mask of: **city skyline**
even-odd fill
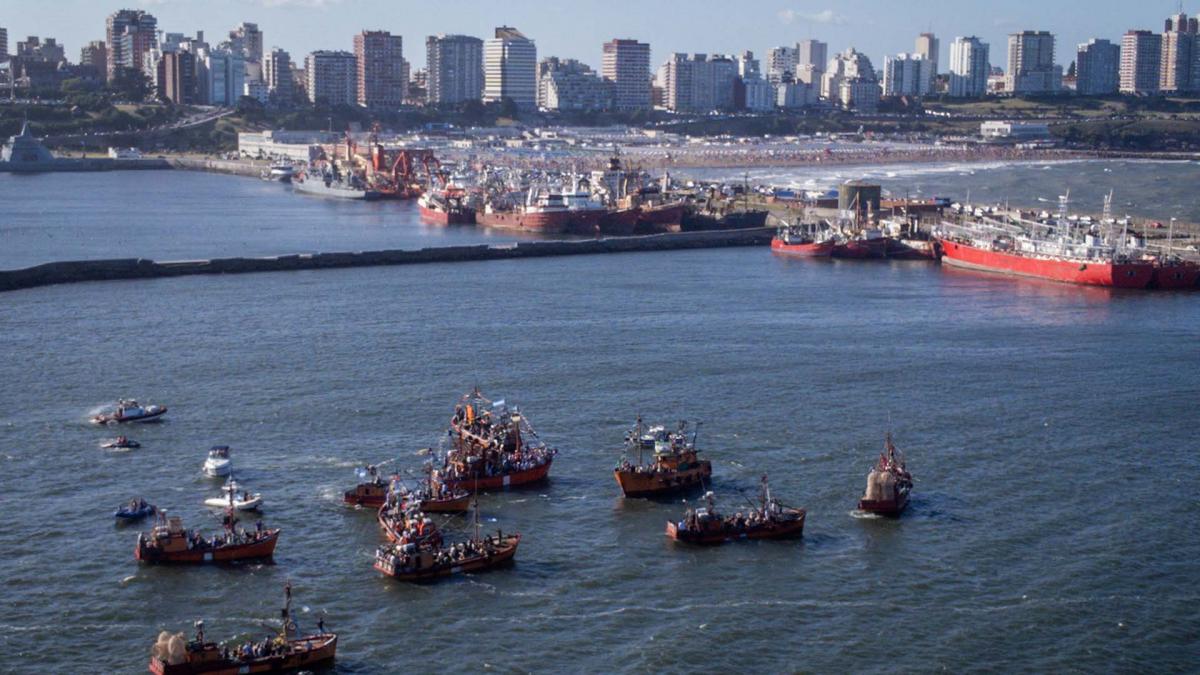
[[[654,69],[675,52],[736,54],[747,48],[763,59],[768,48],[814,38],[829,44],[831,55],[852,45],[881,63],[884,56],[911,51],[917,33],[932,31],[942,40],[940,72],[948,65],[948,46],[955,36],[976,36],[993,45],[1003,45],[1008,34],[1026,29],[1051,31],[1057,38],[1056,60],[1065,67],[1074,59],[1075,46],[1096,37],[1118,41],[1129,28],[1161,29],[1161,18],[1178,11],[1178,2],[1127,3],[1120,0],[1096,0],[1081,14],[1077,4],[1060,1],[1013,3],[999,11],[991,3],[929,0],[916,12],[903,12],[880,0],[820,1],[768,0],[751,9],[728,15],[728,4],[705,0],[670,8],[623,1],[573,3],[570,7],[525,3],[500,9],[483,0],[460,0],[443,3],[444,11],[436,14],[413,2],[378,2],[374,0],[164,0],[109,5],[91,0],[63,0],[24,8],[19,17],[0,17],[0,26],[7,28],[10,44],[29,35],[56,38],[70,57],[91,40],[103,39],[104,18],[121,7],[144,9],[154,14],[162,31],[191,34],[200,29],[214,43],[243,20],[261,25],[266,48],[278,47],[290,52],[298,63],[313,50],[353,50],[353,36],[363,30],[387,30],[405,38],[405,56],[416,70],[425,67],[424,39],[430,34],[459,33],[487,39],[496,25],[514,25],[537,43],[539,54],[578,59],[599,71],[602,44],[614,38],[636,39],[651,44],[651,64]],[[1184,4],[1184,12],[1196,13],[1200,8]],[[993,51],[992,65],[1005,66]],[[719,11],[725,11],[717,22],[710,19]]]

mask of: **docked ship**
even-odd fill
[[[520,198],[520,202],[516,203],[513,195],[489,198],[485,202],[483,209],[476,212],[475,216],[477,224],[492,228],[524,231],[545,234],[563,234],[568,233],[590,235],[600,232],[602,221],[610,210],[601,203],[593,199],[589,190],[582,188],[583,182],[572,175],[567,185],[556,186],[546,185],[532,185]]]
[[[818,223],[811,222],[807,223],[786,225],[779,227],[775,236],[771,242],[771,250],[776,253],[790,256],[803,257],[831,257],[837,244],[837,239],[832,230],[820,227]]]
[[[696,433],[689,439],[686,421],[680,422],[675,431],[669,431],[663,426],[656,426],[645,429],[639,417],[635,428],[626,435],[625,452],[619,464],[614,470],[614,476],[625,497],[630,498],[666,496],[702,487],[712,472],[711,461],[699,459],[695,445]],[[646,451],[652,453],[652,462],[644,463],[643,456]],[[637,464],[631,462],[631,457],[636,452]]]
[[[1195,289],[1200,281],[1200,265],[1194,262],[1184,260],[1169,255],[1165,257],[1154,261],[1154,272],[1150,287],[1162,290],[1186,290]]]
[[[152,649],[148,670],[156,675],[234,675],[240,673],[282,673],[312,670],[328,664],[335,659],[338,635],[325,630],[323,617],[318,622],[316,632],[300,633],[291,604],[291,586],[289,581],[285,588],[285,603],[281,612],[282,628],[274,640],[228,644],[211,642],[205,638],[203,620],[195,623],[196,633],[193,640],[186,641],[182,632],[175,634],[162,631]]]
[[[353,200],[376,200],[381,198],[381,193],[368,188],[365,182],[358,176],[339,172],[333,165],[324,169],[313,167],[295,174],[290,181],[294,190],[301,193],[322,197]]]
[[[418,200],[419,211],[422,221],[434,224],[445,225],[471,225],[476,223],[476,210],[469,202],[469,196],[464,188],[453,185],[446,185],[438,188],[432,187],[424,192]]]
[[[449,447],[442,468],[433,474],[433,479],[439,481],[451,492],[466,491],[474,492],[530,485],[546,479],[557,450],[546,445],[537,435],[524,414],[507,406],[504,400],[490,401],[476,389],[462,398],[455,409],[448,432]]]
[[[225,532],[207,539],[188,532],[183,526],[181,518],[177,516],[167,517],[164,511],[158,510],[158,523],[150,532],[139,534],[135,548],[135,560],[148,563],[199,564],[210,563],[228,563],[242,561],[271,559],[281,530],[261,528],[251,531],[236,527],[236,520],[231,513],[227,513]]]
[[[766,476],[762,477],[759,504],[751,507],[746,514],[739,512],[730,517],[717,512],[712,492],[705,494],[706,507],[688,510],[682,520],[668,522],[665,529],[668,537],[678,542],[702,545],[718,545],[739,540],[796,538],[802,536],[807,512],[803,509],[785,506],[771,495]]]
[[[889,432],[885,438],[885,447],[876,464],[868,474],[866,490],[858,505],[860,511],[888,516],[897,516],[906,508],[913,485],[912,475],[907,471],[903,455],[896,450]]]
[[[1019,212],[997,213],[963,213],[958,221],[943,220],[936,233],[944,264],[965,269],[1094,286],[1137,289],[1148,288],[1155,275],[1155,263],[1128,246],[1128,237],[1123,233],[1105,232],[1098,223],[1086,226],[1072,222],[1065,217],[1066,197],[1061,200],[1060,217],[1032,220]],[[1102,224],[1110,225],[1107,218]]]

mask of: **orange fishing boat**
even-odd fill
[[[173,635],[163,630],[152,649],[148,670],[156,675],[237,675],[243,673],[283,673],[314,669],[335,660],[338,634],[324,631],[324,618],[318,620],[318,632],[305,634],[299,633],[291,607],[291,586],[289,581],[285,588],[285,605],[282,611],[283,628],[276,637],[255,643],[248,642],[240,645],[210,642],[205,639],[203,621],[196,621],[196,636],[191,642],[185,641],[183,632]]]
[[[687,421],[681,421],[675,432],[668,432],[662,425],[644,429],[640,416],[635,428],[626,435],[625,454],[614,471],[614,476],[625,497],[630,498],[664,496],[702,487],[712,472],[711,461],[699,459],[695,446],[699,425],[689,441],[687,431]],[[653,460],[650,464],[643,463],[643,453],[647,451],[653,452]],[[628,457],[635,449],[637,453],[637,463],[633,464]]]
[[[763,478],[759,505],[753,505],[747,514],[737,513],[732,516],[724,516],[717,512],[712,492],[705,494],[706,508],[689,509],[681,521],[667,521],[666,530],[667,537],[679,542],[702,545],[718,545],[739,540],[796,538],[802,536],[807,512],[803,509],[784,506],[771,496],[765,475]]]
[[[187,532],[178,516],[167,517],[165,512],[160,510],[156,526],[149,533],[140,533],[135,548],[135,559],[148,563],[202,564],[207,563],[224,563],[253,560],[268,560],[272,558],[281,529],[259,528],[251,532],[236,527],[236,519],[227,512],[225,532],[207,539],[196,534]]]
[[[452,446],[446,455],[442,469],[432,476],[453,492],[464,491],[474,492],[530,485],[546,479],[557,451],[540,440],[524,415],[517,408],[509,409],[504,400],[491,401],[485,398],[477,389],[462,398],[451,420],[448,436]]]
[[[521,538],[521,534],[505,534],[498,532],[497,536],[444,548],[421,550],[413,544],[404,545],[392,544],[380,547],[377,551],[374,566],[376,570],[397,580],[414,582],[429,581],[460,574],[487,571],[509,564],[513,561]]]
[[[383,505],[386,500],[390,485],[389,481],[384,479],[379,473],[378,467],[371,465],[367,465],[364,470],[369,477],[368,481],[358,484],[354,489],[344,492],[344,501],[347,505],[377,508]],[[359,477],[364,477],[361,472]]]

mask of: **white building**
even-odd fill
[[[252,98],[264,104],[269,101],[270,91],[266,83],[260,80],[254,80],[248,79],[244,82],[243,89],[243,96]]]
[[[783,81],[789,74],[791,78],[795,78],[799,63],[799,50],[794,47],[779,46],[768,50],[767,55],[767,77],[771,82],[776,83]]]
[[[885,57],[883,91],[883,96],[912,96],[921,97],[929,95],[932,91],[934,75],[934,63],[919,54],[901,54],[894,57]]]
[[[982,122],[980,133],[985,140],[994,141],[1011,141],[1016,142],[1042,140],[1049,140],[1051,136],[1048,125],[1044,123],[997,121]]]
[[[881,90],[876,78],[855,77],[851,78],[844,78],[839,81],[839,94],[836,101],[843,109],[863,113],[875,113],[878,109],[881,96]]]
[[[310,101],[314,103],[322,101],[330,105],[354,105],[358,99],[358,77],[357,60],[356,55],[346,51],[331,51],[319,50],[306,55],[305,67],[306,92]]]
[[[484,71],[485,75],[484,102],[499,102],[509,98],[521,109],[534,109],[537,103],[537,52],[535,43],[513,27],[498,27],[495,31],[495,38],[484,42]]]
[[[203,80],[198,79],[204,88],[203,97],[207,103],[217,106],[236,106],[243,94],[245,82],[245,69],[243,55],[239,52],[220,49],[206,52],[203,57]]]
[[[291,59],[289,53],[281,49],[275,48],[263,56],[263,81],[267,86],[269,96],[280,102],[291,102],[293,94],[293,83],[291,71]]]
[[[717,110],[731,110],[734,106],[734,89],[737,69],[734,59],[724,55],[686,54],[676,53],[660,68],[659,78],[664,90],[664,102],[667,109],[677,112],[707,113]]]
[[[854,49],[850,48],[831,59],[827,69],[821,80],[821,97],[830,100],[840,100],[841,82],[848,79],[861,79],[877,83],[876,73],[870,60],[866,55],[858,52]]]
[[[627,112],[647,110],[651,109],[650,56],[650,45],[630,39],[615,39],[603,44],[601,75],[607,81],[612,83],[614,90],[614,109]]]
[[[320,156],[322,150],[320,145],[337,141],[336,135],[324,132],[304,131],[265,131],[263,132],[239,132],[238,137],[238,152],[240,156],[253,159],[282,159],[307,162]]]
[[[1055,36],[1045,31],[1025,31],[1009,35],[1006,80],[1006,91],[1015,94],[1055,93],[1061,90],[1062,80],[1062,67],[1055,64]]]
[[[1128,94],[1152,94],[1160,91],[1161,56],[1162,36],[1151,31],[1139,30],[1130,30],[1123,36],[1121,48],[1120,75],[1120,92]]]
[[[454,104],[481,99],[484,85],[483,56],[483,41],[478,38],[462,35],[441,35],[427,37],[426,44],[427,68],[427,82],[426,99],[429,104]]]
[[[951,45],[950,56],[949,95],[953,97],[984,97],[987,93],[987,85],[990,72],[989,45],[981,41],[977,36],[957,37]]]
[[[777,107],[787,109],[796,109],[816,105],[819,101],[819,86],[803,82],[793,82],[791,83],[781,83],[775,86],[775,102]]]

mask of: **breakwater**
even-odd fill
[[[47,161],[31,162],[0,162],[0,172],[21,173],[88,172],[134,170],[159,170],[172,168],[171,164],[164,159],[151,158],[133,159],[119,159],[97,157],[93,158],[55,158]]]
[[[16,270],[0,270],[0,292],[60,284],[98,281],[147,279],[206,274],[230,274],[396,265],[502,260],[539,257],[767,245],[773,235],[771,227],[752,229],[680,233],[567,241],[540,241],[501,245],[477,245],[425,248],[417,250],[391,250],[297,254],[263,257],[245,257],[161,262],[142,258],[111,259],[54,262]]]

